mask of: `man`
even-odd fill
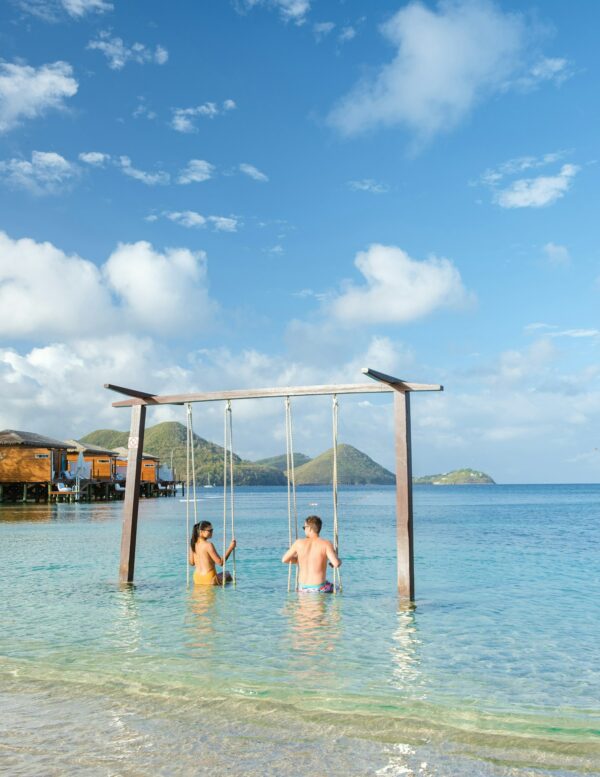
[[[340,567],[341,563],[331,542],[319,537],[322,526],[322,521],[320,517],[313,515],[306,519],[303,527],[306,537],[295,541],[282,558],[282,563],[299,564],[299,572],[298,591],[303,592],[333,593],[334,585],[326,580],[326,569],[328,559],[331,566],[335,568]]]

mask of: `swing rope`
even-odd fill
[[[197,504],[196,489],[195,458],[193,441],[193,424],[191,403],[186,403],[187,416],[186,457],[186,558],[186,582],[188,589],[190,584],[189,544],[190,540],[190,490],[193,494],[194,523],[197,523]]]
[[[338,401],[337,396],[335,393],[332,398],[332,424],[333,446],[333,461],[332,484],[333,510],[333,543],[336,554],[338,554],[339,542],[338,515],[338,460],[337,456],[338,448]],[[333,577],[334,593],[341,592],[342,588],[341,577],[339,568],[333,568]]]
[[[231,522],[231,529],[232,539],[235,535],[234,487],[233,470],[233,433],[231,400],[227,400],[225,407],[224,422],[224,449],[223,472],[223,562],[222,585],[225,586],[226,582],[226,561],[225,557],[227,549],[227,515],[228,485],[229,487],[229,495]],[[236,556],[234,547],[232,555],[233,563],[232,581],[234,586],[236,585]]]
[[[287,496],[288,498],[288,532],[289,546],[291,546],[294,540],[298,540],[298,519],[296,495],[295,466],[293,448],[293,435],[291,401],[288,395],[285,400],[286,451]],[[292,564],[288,565],[288,593],[291,589],[291,580]],[[295,564],[296,569],[295,574],[295,590],[298,590],[298,568]],[[294,523],[295,529],[295,537],[293,537],[292,527]]]

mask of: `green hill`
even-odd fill
[[[352,446],[341,443],[338,447],[338,483],[348,485],[371,484],[386,485],[395,483],[395,476],[390,472],[375,462],[368,456]],[[333,448],[324,453],[295,470],[296,484],[303,485],[331,484],[332,480],[333,466]]]
[[[144,451],[160,458],[162,464],[170,466],[172,454],[173,465],[178,479],[186,479],[187,433],[186,426],[178,422],[163,422],[145,429]],[[209,482],[215,485],[223,485],[223,448],[194,434],[194,454],[197,485],[203,485]],[[287,482],[284,473],[277,468],[244,461],[234,453],[234,482],[239,485],[283,485]],[[84,436],[80,441],[112,448],[127,445],[129,433],[110,430],[98,430]]]
[[[285,473],[287,466],[287,457],[285,453],[280,455],[267,458],[255,461],[254,463],[263,466],[273,467]],[[297,468],[311,461],[311,458],[301,453],[293,453],[294,465]]]
[[[468,468],[456,470],[447,473],[413,478],[413,483],[417,485],[454,485],[477,484],[495,484],[495,482],[490,476],[485,473]]]
[[[87,443],[100,446],[111,450],[118,447],[127,447],[129,434],[127,431],[122,432],[106,429],[102,429],[91,432],[78,440],[83,443]]]

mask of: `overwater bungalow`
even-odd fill
[[[0,501],[20,501],[25,502],[29,500],[44,501],[48,499],[66,464],[66,453],[69,446],[66,442],[30,432],[7,429],[0,431]]]
[[[140,490],[142,495],[147,497],[159,495],[159,476],[160,460],[157,456],[144,452],[142,456],[142,465],[140,479]],[[116,477],[118,481],[124,482],[126,477],[128,454],[128,449],[124,447],[119,447],[114,449],[114,453],[117,454],[116,467]]]
[[[67,454],[68,471],[72,474],[76,469],[80,452],[85,462],[90,465],[89,477],[94,480],[102,482],[109,482],[114,480],[116,469],[117,454],[115,451],[91,444],[87,443],[82,443],[76,440],[67,440],[69,447]]]

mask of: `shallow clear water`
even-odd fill
[[[122,504],[0,507],[0,706],[0,760],[7,774],[145,775],[150,774],[309,775],[551,775],[600,774],[600,605],[600,486],[571,486],[419,487],[415,489],[416,609],[404,608],[395,596],[395,521],[393,488],[349,488],[341,490],[340,533],[344,594],[332,597],[287,594],[287,571],[279,561],[287,542],[287,497],[284,488],[239,488],[236,499],[237,589],[187,589],[185,505],[176,498],[141,502],[135,587],[117,585]],[[317,512],[325,518],[324,536],[331,533],[331,498],[328,489],[300,489],[299,515]],[[213,521],[220,542],[223,508],[217,492],[199,489],[199,516]]]

